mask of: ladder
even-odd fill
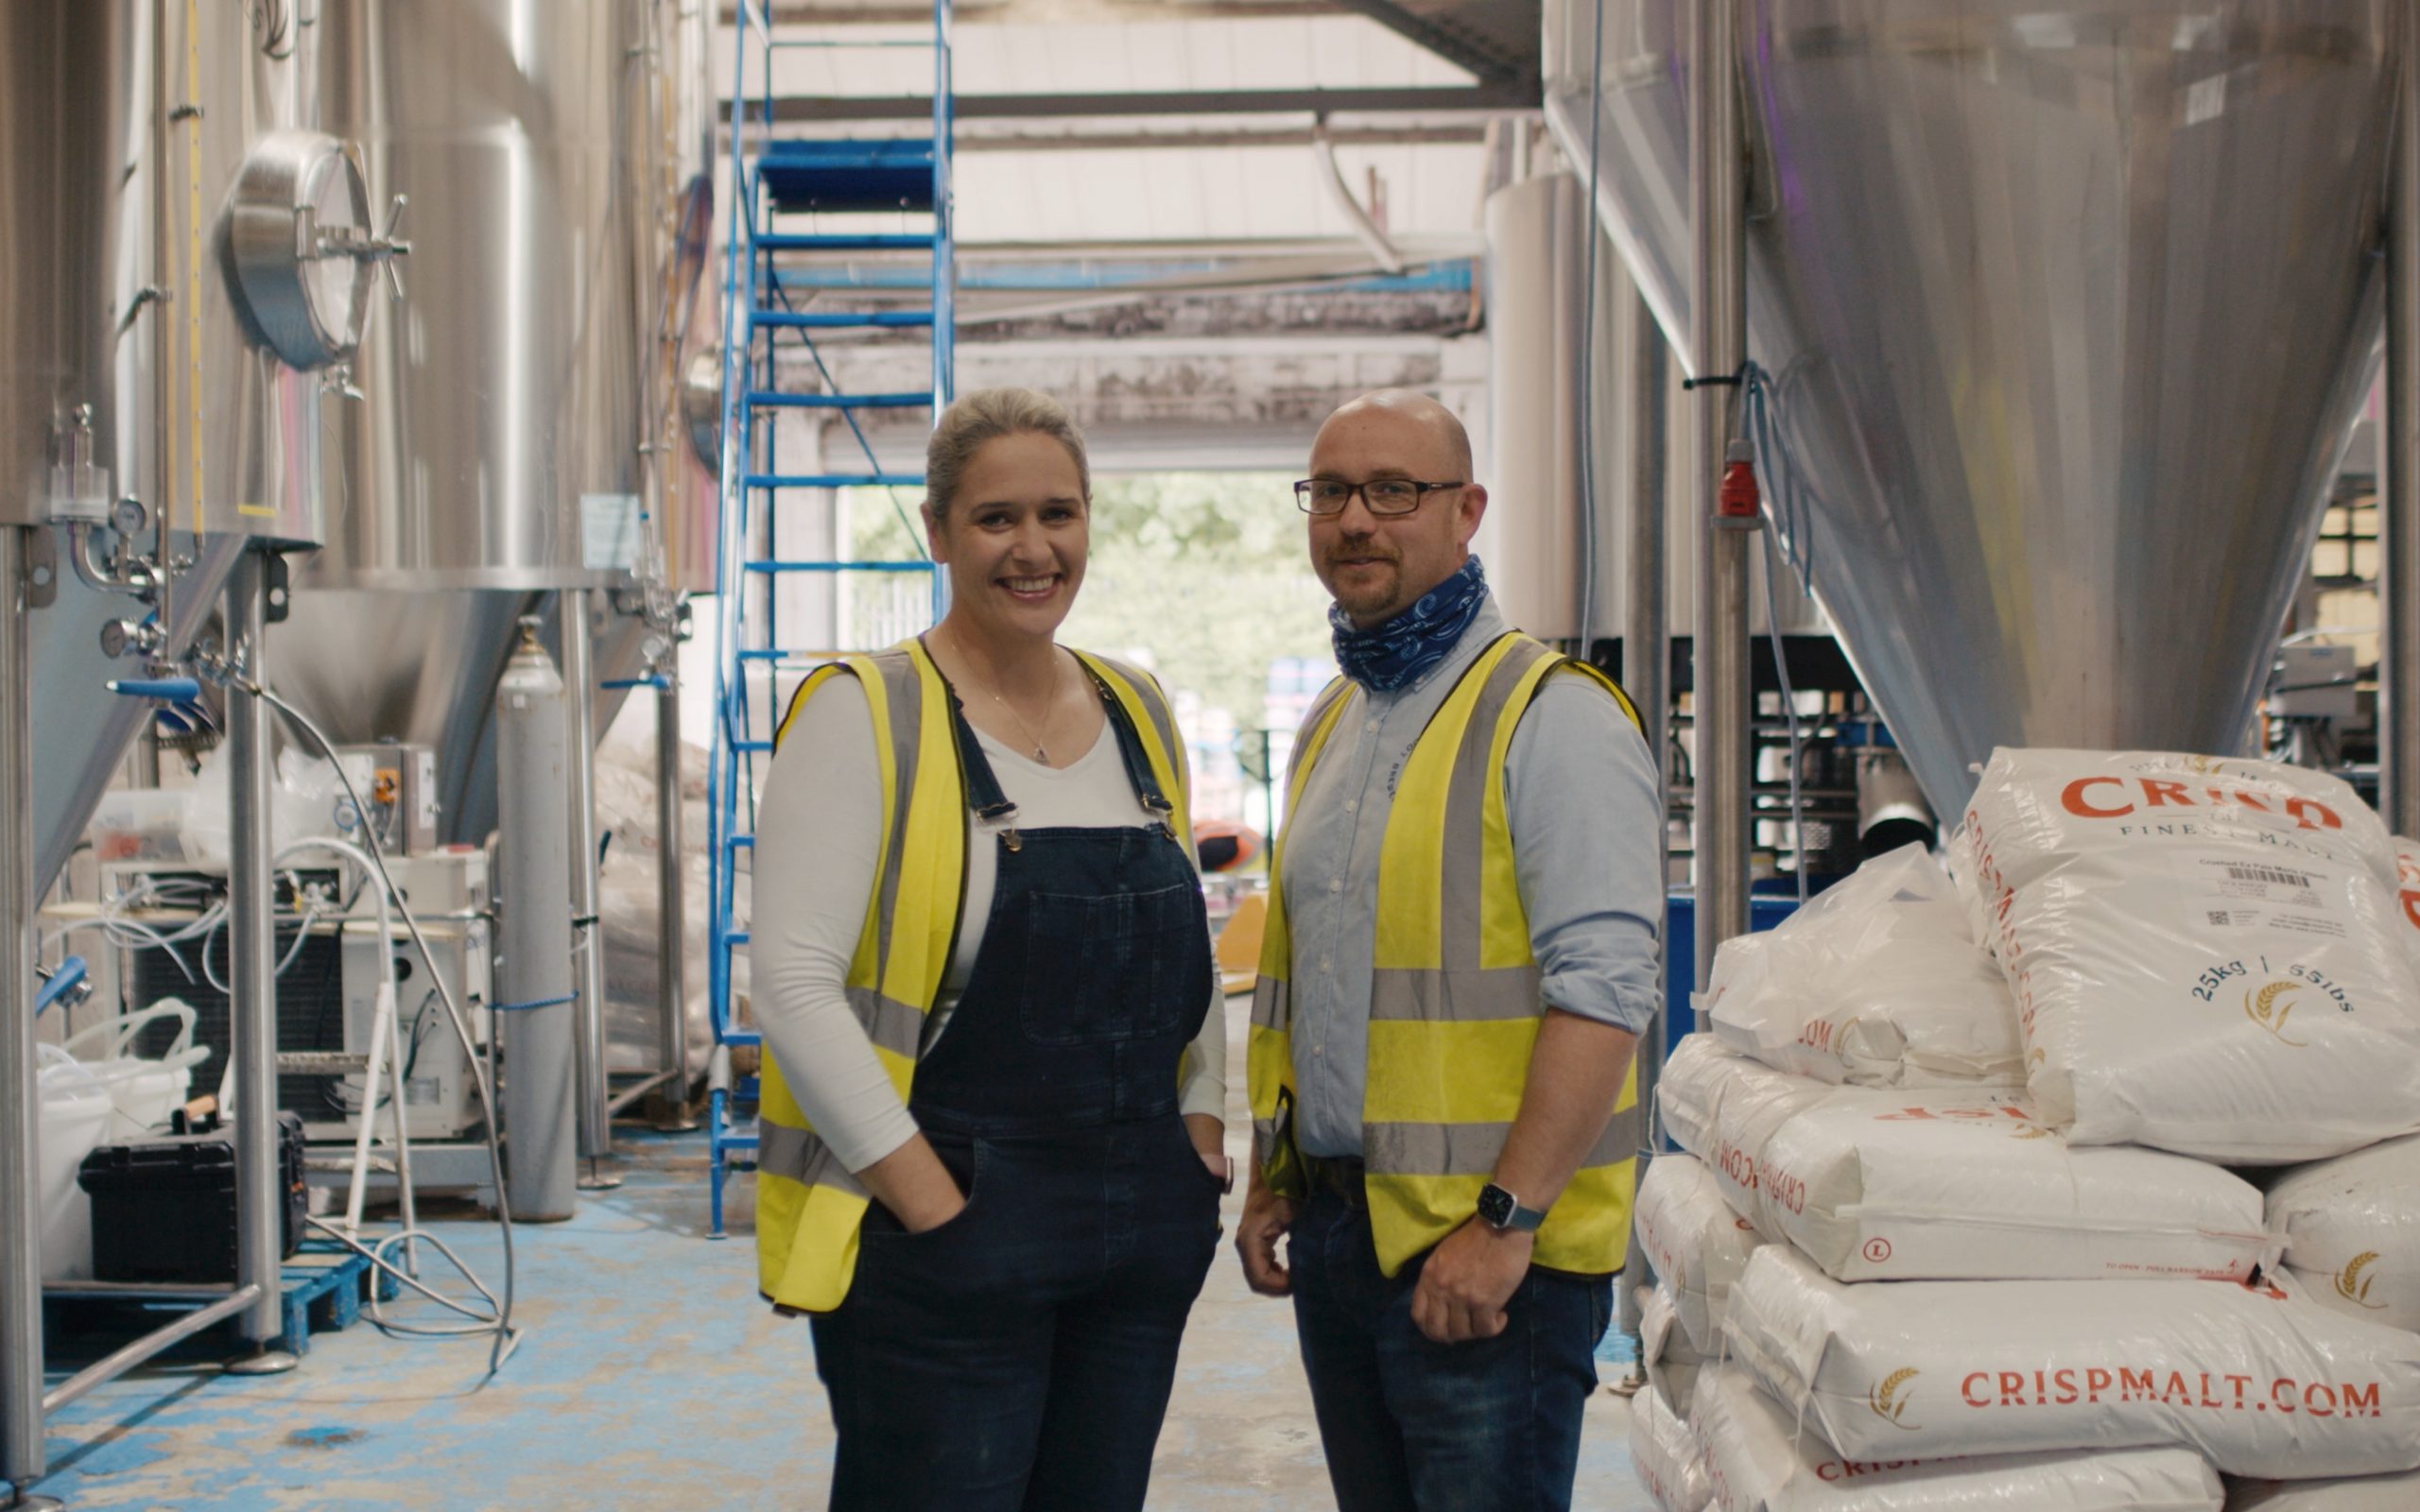
[[[936,419],[952,398],[955,275],[951,208],[951,0],[936,0],[930,37],[840,40],[777,37],[769,0],[738,0],[730,141],[732,191],[725,247],[721,508],[717,583],[719,632],[709,796],[711,1019],[716,1043],[709,1067],[710,1238],[724,1238],[725,1186],[733,1173],[754,1169],[761,1040],[735,989],[734,966],[751,938],[738,890],[753,858],[755,801],[788,692],[807,670],[847,646],[848,627],[829,639],[783,622],[781,585],[810,574],[840,586],[921,576],[929,595],[913,612],[928,625],[944,608],[944,577],[925,558],[856,560],[838,522],[837,489],[923,490],[923,472],[883,469],[862,423],[867,415],[912,409]],[[928,48],[934,68],[931,134],[914,139],[839,140],[782,137],[772,109],[776,58],[803,50]],[[844,392],[826,356],[833,337],[920,331],[930,339],[930,383],[906,391]],[[918,266],[912,286],[931,297],[917,308],[817,308],[820,289],[853,285],[817,277],[839,259]],[[786,461],[783,417],[802,411],[846,427],[850,466]],[[786,557],[777,548],[783,508],[833,499],[833,550],[829,556]]]

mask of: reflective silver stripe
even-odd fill
[[[846,999],[873,1044],[913,1060],[919,1054],[926,1015],[916,1006],[884,996],[877,989],[851,987],[844,988]]]
[[[1263,973],[1258,979],[1253,996],[1251,1022],[1254,1027],[1269,1029],[1287,1029],[1290,1023],[1290,988],[1285,980]]]
[[[1448,971],[1477,970],[1481,960],[1485,798],[1492,773],[1490,761],[1496,727],[1522,676],[1542,657],[1554,654],[1535,642],[1518,637],[1491,672],[1476,698],[1450,773],[1444,818],[1440,906],[1440,963]]]
[[[921,679],[911,653],[896,649],[877,654],[873,660],[884,680],[894,768],[893,803],[876,913],[877,937],[876,983],[887,977],[912,796],[918,769],[923,709]],[[915,1055],[913,1044],[902,1054]]]
[[[870,1195],[864,1185],[835,1158],[827,1145],[812,1131],[760,1119],[757,1161],[760,1172],[786,1177],[809,1186],[821,1185],[860,1196]]]
[[[1133,691],[1146,709],[1164,753],[1172,764],[1183,747],[1172,712],[1155,680],[1147,674],[1123,662],[1096,654],[1093,659],[1123,679]]]
[[[1542,1014],[1541,971],[1534,966],[1439,971],[1407,968],[1378,969],[1374,972],[1371,1010],[1372,1020],[1470,1022],[1532,1019]]]
[[[1372,1174],[1409,1176],[1493,1176],[1512,1126],[1508,1122],[1450,1125],[1398,1123],[1371,1123],[1363,1127],[1364,1158]],[[1635,1135],[1623,1129],[1617,1117],[1599,1137],[1582,1163],[1583,1169],[1612,1164],[1635,1155]]]

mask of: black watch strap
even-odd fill
[[[1490,1181],[1482,1188],[1478,1204],[1478,1211],[1482,1220],[1500,1231],[1505,1230],[1533,1232],[1541,1227],[1547,1215],[1545,1211],[1523,1206],[1513,1193]]]

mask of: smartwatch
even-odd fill
[[[1522,1206],[1518,1198],[1511,1192],[1490,1181],[1482,1189],[1477,1201],[1477,1212],[1481,1219],[1499,1231],[1535,1232],[1547,1217],[1545,1211]]]

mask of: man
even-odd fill
[[[1290,1295],[1336,1498],[1343,1512],[1562,1512],[1570,1505],[1582,1413],[1626,1242],[1638,1129],[1631,1057],[1659,994],[1654,950],[1663,875],[1662,818],[1646,748],[1627,701],[1608,679],[1508,630],[1467,548],[1487,506],[1461,422],[1432,399],[1386,390],[1345,404],[1320,430],[1299,494],[1345,675],[1315,702],[1295,747],[1286,826],[1277,845],[1249,1064],[1257,1157],[1236,1243],[1250,1284],[1268,1296]]]

